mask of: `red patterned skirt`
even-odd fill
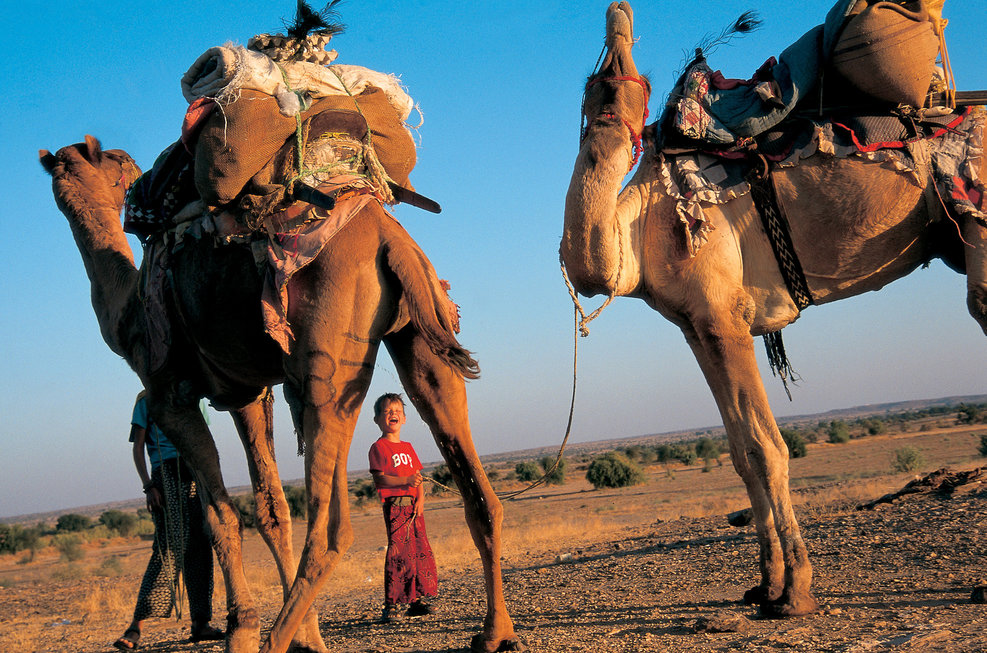
[[[435,560],[426,534],[424,517],[415,515],[415,505],[399,505],[386,501],[383,506],[383,512],[388,538],[388,546],[386,554],[384,571],[385,601],[387,605],[400,604],[409,604],[420,598],[433,597],[437,596],[437,574]]]

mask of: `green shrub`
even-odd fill
[[[358,505],[362,505],[377,498],[377,492],[375,484],[372,480],[364,478],[358,478],[354,484],[353,493]]]
[[[136,528],[138,521],[137,515],[133,513],[116,510],[109,510],[102,513],[99,518],[99,523],[103,525],[108,529],[115,531],[124,537],[129,536]]]
[[[831,421],[827,429],[828,442],[832,443],[846,443],[851,439],[849,431],[846,423],[840,420],[835,421]]]
[[[981,456],[987,457],[987,434],[980,434],[979,439],[980,437],[980,443],[978,448],[978,452],[979,452]]]
[[[779,428],[781,435],[789,451],[790,458],[800,458],[807,456],[807,444],[805,438],[796,430],[785,428]]]
[[[597,457],[590,463],[586,476],[587,480],[597,489],[604,487],[611,487],[615,488],[629,486],[643,483],[645,477],[640,467],[622,455],[615,452],[610,452]]]
[[[51,544],[60,552],[62,560],[72,562],[79,560],[85,556],[85,552],[81,547],[82,539],[77,533],[64,533],[55,535]]]
[[[446,464],[441,464],[434,469],[430,475],[432,479],[443,486],[456,489],[455,480],[450,470]],[[436,495],[445,493],[448,491],[439,485],[433,483],[431,493]]]
[[[701,458],[705,461],[718,458],[721,452],[720,445],[709,437],[702,437],[695,443],[695,451],[698,458]]]
[[[957,406],[957,424],[971,424],[983,421],[983,411],[979,405],[970,405],[962,403]]]
[[[234,506],[238,511],[242,527],[247,528],[256,528],[256,518],[255,501],[252,495],[239,495],[230,497]]]
[[[556,457],[552,456],[545,456],[540,459],[539,464],[546,475],[545,480],[546,484],[551,485],[564,485],[566,462],[564,458],[560,459],[555,467]],[[552,470],[550,474],[548,470]],[[554,470],[551,468],[555,466]]]
[[[515,473],[518,480],[522,482],[532,482],[541,477],[542,475],[537,464],[531,461],[519,462],[515,467]]]
[[[905,446],[894,451],[892,455],[892,466],[895,471],[900,472],[911,472],[920,469],[925,463],[924,457],[920,450],[911,446]]]
[[[304,486],[282,486],[289,509],[289,513],[292,518],[305,518],[307,515],[307,494]]]
[[[40,540],[42,532],[42,528],[37,525],[30,527],[25,527],[14,524],[0,524],[0,553],[15,553],[24,550],[31,550],[33,559],[33,553],[40,545]]]
[[[56,524],[56,532],[76,532],[84,530],[91,526],[91,520],[87,517],[79,514],[69,513],[58,517]]]

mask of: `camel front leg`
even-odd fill
[[[287,598],[289,589],[295,578],[296,566],[293,552],[291,518],[288,504],[283,491],[275,457],[273,437],[273,395],[269,387],[262,397],[242,408],[230,411],[245,450],[254,497],[257,528],[273,555],[279,574],[283,592],[283,598]],[[319,632],[318,617],[314,610],[310,609],[291,642],[290,649],[297,652],[327,652],[326,647]]]
[[[253,653],[259,646],[260,621],[243,570],[241,544],[241,523],[223,482],[216,445],[198,406],[199,399],[172,387],[149,387],[147,397],[148,407],[151,418],[174,445],[195,475],[198,489],[205,511],[214,550],[225,580],[228,613],[227,618],[226,653]]]
[[[410,400],[430,429],[454,478],[463,498],[467,524],[482,561],[487,599],[487,609],[482,632],[472,639],[471,648],[474,652],[514,651],[525,650],[516,635],[504,599],[501,560],[501,531],[503,508],[487,478],[473,444],[469,423],[465,383],[461,375],[443,362],[431,351],[424,338],[408,327],[389,337],[385,341]]]
[[[683,330],[713,393],[724,423],[735,468],[745,483],[754,513],[760,550],[761,584],[745,594],[745,601],[761,603],[762,613],[775,616],[793,616],[816,612],[818,604],[810,592],[812,570],[791,503],[788,473],[788,452],[772,414],[757,366],[749,325],[742,319],[744,302],[740,300],[735,312],[725,312],[726,317],[695,320]]]
[[[282,653],[288,649],[290,639],[306,617],[317,594],[353,540],[349,511],[346,465],[349,448],[361,406],[369,388],[377,347],[375,343],[346,332],[336,337],[332,345],[311,346],[305,343],[305,334],[300,335],[296,348],[286,366],[285,396],[292,405],[292,411],[300,423],[305,445],[306,488],[308,496],[308,530],[296,578],[274,623],[268,640],[260,651],[264,653]]]

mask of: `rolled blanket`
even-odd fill
[[[211,48],[201,55],[183,76],[181,84],[184,96],[190,104],[199,98],[208,97],[224,105],[235,101],[243,90],[252,90],[276,97],[284,115],[294,115],[316,100],[332,95],[361,95],[369,86],[381,89],[402,120],[407,120],[414,106],[414,101],[402,88],[396,76],[353,65],[339,65],[325,66],[304,61],[296,61],[276,63],[264,54],[238,46],[226,45]]]

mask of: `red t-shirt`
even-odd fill
[[[408,442],[393,443],[381,436],[371,447],[369,453],[370,471],[395,476],[410,476],[423,468],[412,445]],[[403,496],[417,496],[419,489],[409,485],[396,487],[377,487],[382,501],[388,497]]]

